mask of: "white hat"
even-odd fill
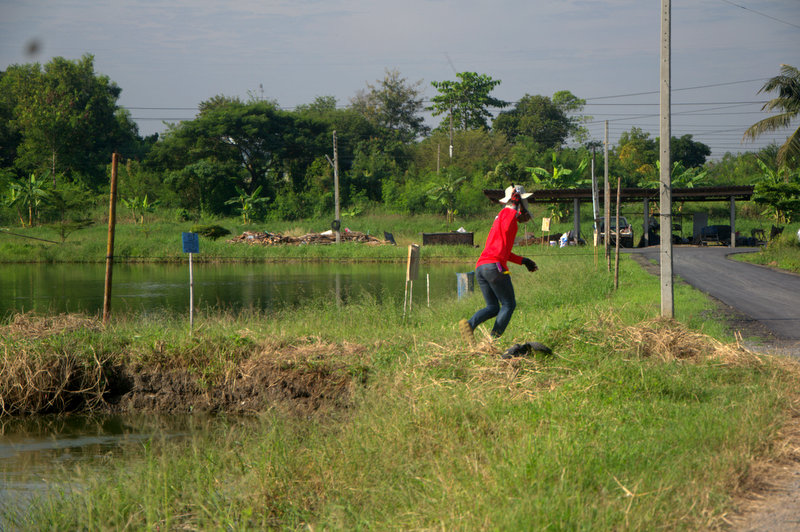
[[[513,194],[515,192],[519,194],[521,199],[525,200],[529,197],[533,195],[533,193],[526,193],[521,185],[512,186],[505,188],[505,196],[498,202],[505,204],[510,202]]]

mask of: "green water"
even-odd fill
[[[324,262],[288,262],[275,264],[193,264],[193,303],[196,310],[210,307],[232,311],[251,309],[268,311],[334,300],[342,305],[366,296],[383,301],[394,299],[403,302],[406,286],[406,264]],[[104,296],[105,264],[7,264],[0,266],[0,316],[29,311],[57,313],[67,312],[102,313]],[[190,301],[189,268],[188,264],[120,264],[113,267],[111,297],[112,312],[188,311]],[[412,283],[414,304],[420,304],[429,299],[455,298],[457,293],[457,273],[472,270],[473,264],[427,265],[422,264],[417,280]]]

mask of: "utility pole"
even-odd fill
[[[610,200],[609,165],[609,129],[608,120],[605,120],[605,127],[604,154],[604,240],[604,250],[607,261],[607,268],[610,273],[611,270],[611,264],[609,244],[610,234]]]
[[[591,171],[592,193],[593,211],[593,223],[595,238],[594,246],[597,246],[596,238],[599,227],[597,226],[598,216],[598,185],[595,173],[595,151],[596,147],[593,143],[592,148]]]
[[[341,242],[341,236],[339,224],[340,222],[340,209],[339,186],[339,175],[337,135],[334,129],[333,134],[334,168],[334,177],[335,199],[335,219],[337,222],[337,226],[335,232],[336,242],[337,244]]]
[[[671,0],[661,0],[662,9],[661,24],[660,103],[660,248],[661,302],[661,317],[674,318],[673,260],[672,237],[672,216],[670,140],[671,142]]]
[[[325,157],[333,169],[334,173],[334,187],[335,207],[334,220],[332,224],[332,228],[335,234],[335,243],[341,243],[340,222],[340,210],[339,187],[338,164],[338,155],[337,134],[335,130],[333,132],[333,145],[334,157],[333,161],[326,153]]]
[[[452,102],[450,108],[450,120],[449,143],[450,141],[449,150],[449,158],[452,163],[453,151],[453,113]]]

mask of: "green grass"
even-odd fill
[[[800,273],[800,241],[798,241],[797,231],[800,229],[800,224],[795,223],[785,226],[783,233],[774,240],[769,242],[759,253],[739,254],[733,256],[738,260],[759,264],[797,273]]]
[[[17,524],[23,529],[226,529],[235,530],[270,529],[401,530],[413,529],[500,530],[696,530],[721,526],[747,476],[753,459],[777,453],[773,443],[796,401],[797,367],[785,361],[751,355],[726,346],[735,356],[716,356],[716,339],[732,341],[732,332],[708,318],[714,306],[701,294],[682,284],[675,286],[676,322],[651,322],[659,313],[660,284],[626,256],[621,259],[620,289],[616,291],[602,261],[595,265],[591,250],[564,249],[535,256],[541,270],[532,275],[517,267],[512,273],[519,304],[506,334],[496,346],[471,350],[459,340],[455,323],[483,305],[480,295],[417,307],[404,319],[397,301],[380,302],[367,298],[341,308],[332,303],[275,314],[211,315],[197,317],[195,335],[189,336],[180,317],[128,317],[88,334],[79,328],[60,336],[76,340],[30,339],[30,350],[80,344],[84,359],[94,352],[125,362],[208,368],[208,380],[223,379],[231,364],[271,348],[276,357],[293,346],[323,345],[326,354],[308,358],[305,365],[336,363],[357,380],[348,406],[301,418],[270,409],[253,418],[216,418],[180,442],[157,439],[123,458],[64,475],[81,488],[67,497],[42,497]],[[497,355],[512,344],[532,339],[551,345],[556,355],[504,361]],[[696,334],[689,343],[698,353],[674,356],[653,339],[663,333]]]

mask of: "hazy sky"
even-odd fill
[[[527,94],[551,95],[565,89],[588,101],[584,113],[595,118],[588,126],[594,139],[603,140],[604,121],[609,120],[611,143],[634,125],[658,136],[658,104],[661,1],[657,0],[279,0],[240,0],[233,2],[206,0],[0,0],[0,70],[14,63],[46,62],[56,55],[75,60],[85,53],[94,54],[96,72],[107,75],[123,89],[119,104],[130,109],[143,135],[165,130],[162,122],[193,118],[198,103],[217,94],[271,99],[290,109],[320,96],[334,96],[342,107],[360,90],[384,76],[386,69],[396,69],[411,83],[421,80],[426,99],[437,93],[429,82],[455,79],[455,72],[474,71],[502,81],[492,95],[512,102]],[[690,134],[712,147],[712,156],[761,146],[771,139],[782,143],[788,135],[784,131],[755,144],[741,144],[743,130],[767,115],[759,110],[769,95],[757,94],[765,80],[778,74],[782,62],[800,67],[800,0],[672,0],[672,135]],[[27,53],[31,41],[40,43],[38,53]]]

